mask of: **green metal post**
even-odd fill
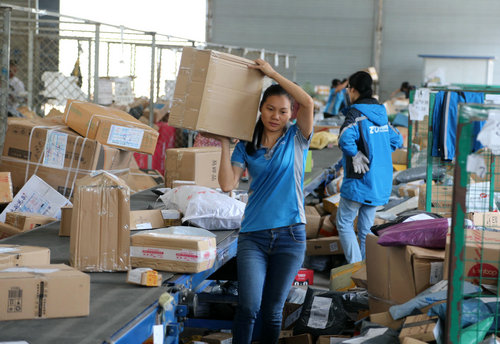
[[[430,94],[429,104],[428,127],[427,153],[427,158],[426,181],[426,203],[425,210],[429,212],[431,211],[432,184],[433,166],[432,148],[433,142],[433,128],[432,124],[433,120],[433,112],[435,101],[435,92]]]

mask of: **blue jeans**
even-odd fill
[[[376,209],[376,206],[372,206],[357,202],[341,197],[336,217],[336,224],[344,254],[348,263],[353,263],[361,261],[365,259],[365,247],[366,235],[369,233],[374,221]],[[358,232],[359,244],[354,229],[354,221],[357,215],[358,217],[357,226]]]
[[[299,224],[268,230],[264,230],[239,234],[237,252],[238,286],[239,300],[233,327],[233,344],[251,344],[255,322],[260,311],[262,322],[262,334],[261,343],[277,343],[281,328],[283,306],[294,279],[303,262],[306,244],[305,224]]]

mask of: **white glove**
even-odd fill
[[[352,158],[353,164],[354,172],[359,174],[363,174],[369,171],[369,167],[368,165],[370,162],[368,158],[360,151],[358,151],[358,153]]]

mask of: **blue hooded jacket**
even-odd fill
[[[351,123],[342,129],[339,136],[339,145],[343,153],[344,178],[341,189],[341,196],[352,201],[375,206],[387,204],[391,193],[393,172],[392,159],[392,152],[403,145],[403,139],[399,131],[390,125],[384,105],[376,103],[355,104],[350,107],[358,111],[361,116],[351,119]],[[352,172],[352,159],[360,150],[368,157],[370,170],[363,175],[354,176]]]

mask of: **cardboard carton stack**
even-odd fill
[[[130,258],[129,254],[130,248],[130,190],[124,181],[113,175],[106,172],[103,172],[95,176],[84,177],[76,182],[75,195],[71,220],[70,251],[70,264],[79,270],[96,272],[103,271],[127,271],[130,267]]]

